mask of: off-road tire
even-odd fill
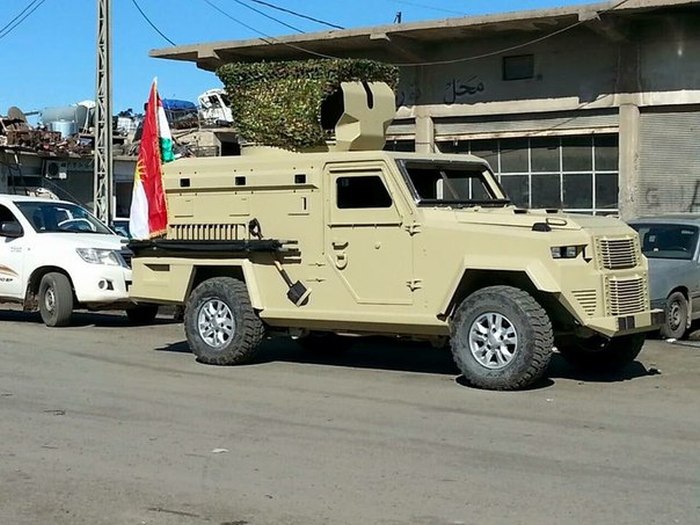
[[[570,339],[562,344],[558,349],[561,355],[571,364],[586,371],[598,371],[602,373],[611,373],[618,372],[630,363],[634,361],[641,351],[645,340],[645,334],[632,334],[611,339],[605,342],[598,338],[584,339]]]
[[[356,337],[341,336],[331,333],[312,333],[306,336],[300,338],[296,341],[303,349],[316,354],[341,355],[345,353],[354,345]]]
[[[553,332],[551,322],[545,310],[530,294],[518,288],[507,286],[491,286],[477,291],[465,298],[455,311],[450,324],[451,334],[451,348],[454,360],[468,384],[480,388],[492,390],[518,390],[530,386],[543,377],[551,358],[553,346]],[[470,349],[470,329],[477,319],[488,313],[496,313],[505,317],[516,331],[518,341],[512,357],[504,367],[497,370],[489,369],[476,359]]]
[[[207,280],[198,285],[188,298],[185,306],[184,325],[187,341],[198,361],[206,364],[221,365],[239,365],[250,361],[254,356],[264,336],[265,330],[264,325],[252,307],[246,285],[238,279],[227,277],[216,277]],[[226,305],[231,314],[233,322],[233,333],[223,345],[217,348],[206,342],[202,335],[198,325],[198,320],[201,309],[211,301],[218,301]]]
[[[144,304],[131,307],[126,309],[125,312],[130,323],[137,325],[146,325],[154,322],[159,312],[159,305]]]
[[[59,327],[68,326],[71,320],[74,302],[72,287],[70,281],[66,275],[56,272],[51,272],[44,275],[40,283],[38,300],[39,304],[39,309],[42,320],[47,327]]]
[[[670,294],[666,300],[665,309],[665,321],[660,330],[662,337],[680,339],[684,338],[687,334],[688,303],[684,295],[677,291]]]

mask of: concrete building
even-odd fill
[[[471,152],[487,158],[516,203],[533,207],[562,207],[566,210],[620,215],[624,218],[674,211],[699,211],[700,199],[700,2],[685,0],[620,0],[608,3],[472,17],[295,35],[276,39],[217,42],[152,50],[151,57],[194,62],[200,68],[213,71],[221,64],[233,61],[300,59],[320,56],[371,58],[401,65],[401,80],[397,95],[398,116],[390,129],[388,148],[423,151]]]
[[[0,148],[0,193],[23,193],[41,188],[48,189],[59,198],[75,202],[92,210],[94,205],[94,160],[92,155],[76,156],[48,156],[26,151],[18,151],[11,149]],[[127,156],[116,156],[114,160],[115,217],[127,217],[131,197],[135,165],[135,158]]]

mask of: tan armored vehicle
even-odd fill
[[[188,344],[201,362],[224,366],[249,361],[266,334],[293,336],[303,342],[333,350],[354,336],[381,335],[450,344],[456,362],[469,384],[486,389],[522,389],[544,375],[555,345],[562,354],[577,364],[609,370],[633,360],[642,348],[645,333],[659,327],[661,311],[650,311],[646,259],[642,256],[636,232],[618,219],[566,214],[553,210],[523,210],[512,205],[486,162],[474,156],[383,152],[385,128],[394,116],[394,94],[384,83],[343,83],[343,113],[337,121],[335,140],[325,151],[303,153],[251,146],[235,157],[183,159],[167,164],[164,178],[170,223],[166,239],[134,242],[132,298],[142,301],[185,305],[184,324]]]

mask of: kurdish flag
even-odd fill
[[[167,231],[167,211],[165,195],[162,179],[162,165],[174,159],[172,138],[169,126],[162,103],[157,90],[157,80],[153,79],[146,110],[137,163],[134,176],[134,182],[130,215],[130,232],[135,239],[146,239],[161,236]]]

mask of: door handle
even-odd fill
[[[337,268],[337,269],[342,270],[346,268],[348,263],[348,258],[346,252],[342,251],[344,252],[339,252],[335,254],[335,264]]]
[[[344,240],[334,240],[330,242],[333,248],[333,249],[338,250],[346,248],[348,245],[348,241]]]

